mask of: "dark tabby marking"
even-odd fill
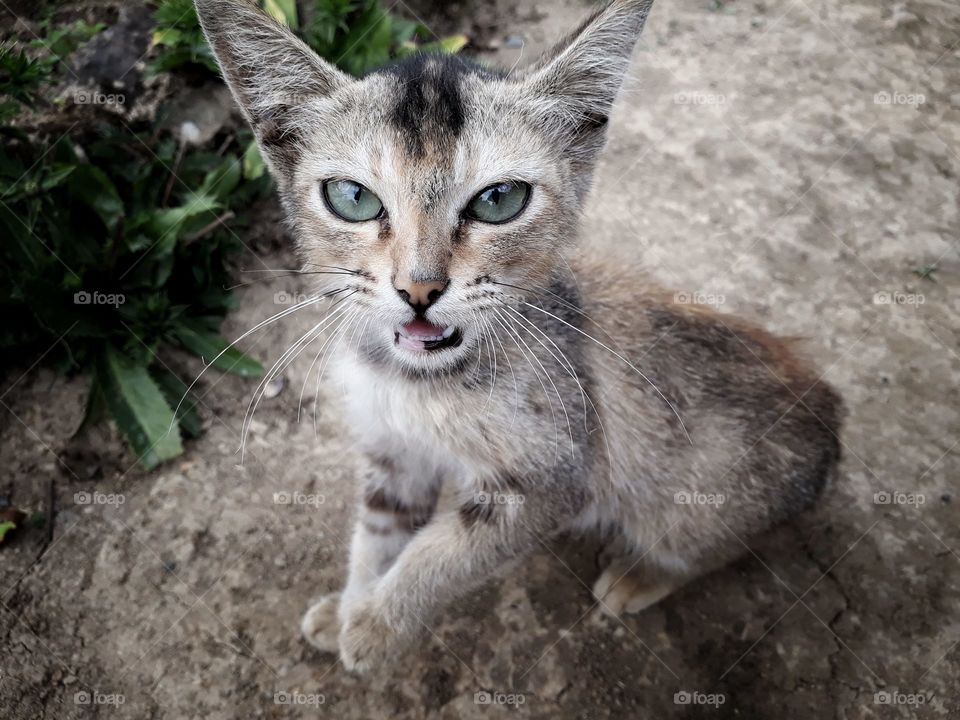
[[[412,156],[421,156],[425,153],[427,137],[445,140],[451,144],[458,138],[466,120],[466,111],[460,87],[463,76],[474,74],[494,78],[493,73],[479,65],[469,62],[458,56],[427,54],[420,54],[380,69],[374,72],[393,75],[403,89],[390,116],[391,122],[405,137],[408,150]]]

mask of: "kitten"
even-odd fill
[[[613,103],[653,0],[616,0],[595,12],[580,28],[525,70],[503,74],[455,57],[420,55],[354,80],[337,70],[246,0],[196,0],[199,14],[224,76],[254,131],[276,182],[305,266],[339,272],[317,291],[337,298],[325,322],[337,374],[347,389],[348,422],[368,463],[364,497],[354,531],[346,587],[308,610],[301,627],[308,641],[323,649],[338,650],[346,668],[364,671],[407,650],[444,607],[563,531],[601,531],[616,549],[593,590],[608,613],[639,612],[691,580],[743,554],[744,542],[812,504],[837,465],[841,401],[780,339],[734,318],[679,303],[634,269],[599,253],[574,253],[578,224]],[[435,511],[443,483],[456,492],[457,510]]]

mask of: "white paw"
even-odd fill
[[[340,659],[347,670],[359,673],[365,673],[376,667],[387,665],[397,656],[404,646],[403,640],[386,621],[382,613],[378,611],[373,603],[368,601],[362,605],[351,609],[343,622],[339,638]]]
[[[336,653],[338,649],[338,639],[340,631],[340,623],[338,617],[338,609],[340,602],[341,593],[333,593],[325,596],[308,610],[301,621],[301,631],[305,639],[313,646],[322,651]]]
[[[645,585],[638,582],[636,577],[628,573],[624,574],[623,568],[615,566],[605,569],[594,585],[593,594],[600,603],[600,608],[604,613],[616,617],[626,614],[638,613],[655,604],[669,594],[674,588],[667,584]]]

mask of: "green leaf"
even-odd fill
[[[162,238],[171,235],[176,236],[182,228],[182,226],[187,220],[218,209],[221,205],[214,195],[193,192],[184,204],[178,207],[161,209],[153,212],[149,226],[156,238]]]
[[[49,51],[59,59],[65,58],[106,27],[103,23],[89,24],[82,20],[78,20],[71,24],[54,29],[43,39],[36,39],[30,44],[34,47]]]
[[[393,19],[391,28],[392,42],[396,45],[402,45],[413,40],[423,26],[418,22],[398,17]]]
[[[103,171],[92,165],[85,164],[76,167],[75,171],[70,179],[69,188],[72,196],[90,207],[101,219],[109,230],[113,230],[124,215],[124,205],[113,182]]]
[[[0,543],[3,542],[7,533],[17,528],[16,524],[10,521],[5,521],[0,523]]]
[[[256,142],[250,142],[245,151],[243,157],[243,175],[246,180],[255,180],[263,176],[266,170],[266,166]]]
[[[70,165],[55,165],[39,184],[42,191],[48,191],[57,187],[66,181],[69,177],[76,170],[76,166]]]
[[[469,42],[469,38],[465,35],[459,34],[446,37],[434,42],[421,45],[418,49],[421,52],[436,52],[450,54],[455,54],[462,50]]]
[[[180,455],[183,451],[179,430],[172,411],[145,366],[132,363],[122,353],[108,345],[97,365],[98,381],[103,389],[104,400],[120,431],[124,434],[142,465],[149,470],[164,461]]]
[[[239,184],[242,178],[242,164],[239,159],[232,157],[224,160],[206,175],[202,184],[196,194],[202,196],[215,198],[220,201],[226,201]]]
[[[4,229],[5,242],[8,243],[8,251],[17,254],[18,266],[26,271],[28,265],[31,271],[41,267],[47,258],[43,247],[34,237],[32,230],[22,217],[13,212],[4,202],[0,207],[0,228]]]
[[[168,403],[174,409],[178,408],[176,416],[181,429],[186,436],[192,439],[199,437],[203,432],[203,424],[197,409],[199,401],[193,393],[189,391],[187,384],[174,372],[162,366],[156,366],[151,369],[151,373]]]
[[[229,343],[223,338],[211,332],[197,322],[183,321],[174,332],[175,338],[183,347],[199,356],[207,363],[213,362],[215,367],[246,377],[261,377],[264,373],[264,368],[259,362],[234,347],[228,347]]]
[[[15,118],[20,113],[20,107],[19,103],[13,100],[9,100],[0,102],[0,124],[5,124]]]
[[[220,208],[220,202],[212,195],[197,193],[192,193],[187,202],[178,207],[146,210],[137,214],[134,219],[125,229],[128,247],[132,252],[150,248],[150,257],[156,262],[167,259],[172,255],[185,224],[192,219]]]
[[[181,41],[183,37],[183,32],[175,28],[168,27],[155,30],[151,38],[153,45],[158,46],[171,46],[175,45]]]
[[[297,30],[299,25],[296,3],[296,0],[264,0],[263,4],[265,11],[277,20],[293,30]]]

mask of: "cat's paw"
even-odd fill
[[[641,574],[630,570],[630,566],[615,561],[603,572],[594,585],[593,594],[600,603],[601,610],[610,616],[617,617],[626,614],[638,613],[655,604],[671,593],[675,586],[666,582],[652,582]]]
[[[338,609],[341,597],[341,593],[333,593],[323,597],[320,601],[310,607],[304,616],[301,623],[301,631],[305,639],[314,647],[322,651],[336,653],[339,648],[339,642],[340,622],[338,618]]]
[[[339,636],[340,659],[348,671],[363,673],[387,663],[399,653],[402,644],[400,638],[373,602],[366,602],[347,614]]]

